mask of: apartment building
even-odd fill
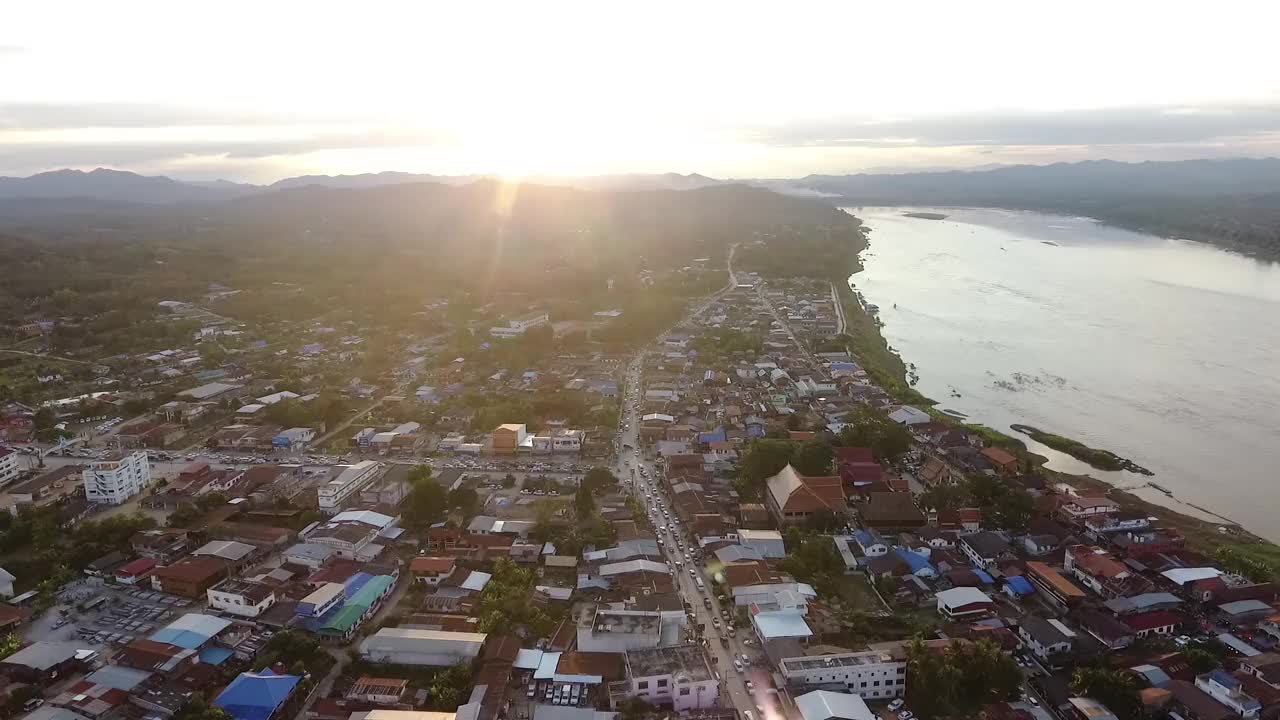
[[[94,461],[87,464],[82,471],[82,479],[89,502],[113,505],[120,505],[152,485],[152,478],[146,452],[137,451],[115,454],[105,459]]]
[[[212,608],[242,617],[255,618],[268,610],[277,601],[273,588],[267,585],[232,578],[224,581],[210,588],[207,592],[208,605]]]
[[[320,486],[318,490],[318,507],[321,512],[332,515],[340,511],[345,502],[376,480],[380,473],[381,465],[374,461],[366,460],[351,465],[342,470],[335,478]]]
[[[0,448],[0,486],[4,486],[15,480],[21,472],[21,464],[19,461],[19,453],[10,450],[6,448]]]
[[[889,643],[882,648],[856,652],[827,655],[784,658],[778,664],[779,670],[788,688],[796,695],[814,690],[833,690],[857,695],[865,699],[887,700],[900,697],[905,693],[907,669],[906,654],[901,644]]]

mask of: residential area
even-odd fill
[[[3,405],[0,501],[0,624],[12,634],[0,649],[4,717],[56,720],[147,718],[266,720],[593,720],[677,717],[734,720],[908,720],[937,717],[1054,720],[1258,718],[1280,714],[1280,618],[1271,573],[1239,555],[1198,551],[1183,533],[1095,489],[1051,480],[1019,449],[885,392],[844,344],[848,307],[831,283],[733,271],[728,284],[660,323],[636,346],[606,350],[568,337],[622,321],[626,311],[600,310],[558,329],[555,313],[523,306],[460,340],[445,332],[411,340],[404,355],[372,351],[353,325],[301,324],[289,342],[236,341],[236,324],[185,302],[166,311],[207,321],[197,346],[127,358],[101,374],[103,390],[32,404]],[[227,335],[239,353],[215,354],[202,341]],[[376,359],[381,373],[354,376]]]

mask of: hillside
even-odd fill
[[[990,206],[1089,216],[1108,223],[1136,230],[1203,241],[1267,259],[1280,259],[1280,158],[1134,163],[1098,161],[1042,166],[1014,166],[985,171],[833,176],[810,176],[795,183],[797,187],[838,197],[840,202],[856,205]]]

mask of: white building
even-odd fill
[[[624,654],[628,680],[613,684],[610,700],[619,701],[622,695],[639,698],[652,705],[671,706],[675,713],[715,707],[719,696],[719,683],[701,646],[695,643],[676,646],[631,650]],[[622,694],[616,690],[626,690]]]
[[[19,459],[19,453],[4,448],[0,448],[0,486],[6,485],[16,479],[21,471]]]
[[[740,529],[738,533],[740,544],[757,552],[764,559],[781,559],[786,557],[785,545],[781,533],[776,530],[762,530]]]
[[[817,690],[795,698],[795,704],[800,713],[802,720],[876,720],[877,715],[871,711],[861,697],[853,694]]]
[[[321,513],[334,514],[339,511],[346,500],[374,481],[378,476],[381,465],[375,461],[365,460],[346,467],[335,478],[320,486],[318,493],[318,506]]]
[[[549,315],[545,312],[534,312],[508,321],[506,326],[495,326],[490,329],[490,336],[507,339],[521,336],[529,329],[549,323]]]
[[[1070,651],[1075,633],[1065,626],[1061,621],[1054,619],[1047,620],[1033,615],[1027,615],[1022,618],[1018,631],[1018,635],[1025,645],[1039,658],[1048,659],[1052,656]]]
[[[120,454],[111,458],[90,462],[81,473],[87,499],[91,502],[114,505],[122,504],[151,485],[152,477],[146,453],[141,451],[136,451],[126,454]]]
[[[1209,673],[1197,676],[1195,680],[1195,686],[1207,694],[1219,703],[1226,706],[1236,715],[1247,720],[1258,717],[1262,709],[1260,701],[1246,693],[1243,689],[1241,681],[1223,670],[1216,670]]]
[[[905,650],[901,643],[886,643],[882,648],[850,653],[784,658],[777,664],[786,686],[795,694],[822,689],[850,693],[865,699],[886,700],[901,697],[906,690],[907,660]]]
[[[256,618],[271,607],[277,601],[274,591],[270,586],[259,583],[248,582],[233,578],[224,581],[206,591],[209,607],[242,617]]]
[[[486,637],[484,633],[421,630],[402,628],[383,628],[363,641],[360,646],[360,653],[367,661],[400,665],[416,665],[438,667],[447,667],[459,662],[470,662],[478,656]]]
[[[678,644],[681,640],[687,615],[682,611],[657,611],[617,610],[600,607],[590,617],[584,617],[579,621],[577,629],[577,650],[595,652],[620,653],[632,650]]]
[[[558,453],[577,453],[581,451],[584,437],[584,431],[577,429],[562,429],[554,432],[552,436],[552,451]]]

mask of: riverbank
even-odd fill
[[[1125,471],[1153,477],[1153,472],[1126,458],[1121,457],[1110,451],[1090,447],[1076,440],[1043,431],[1032,426],[1020,424],[1014,424],[1010,426],[1012,430],[1021,433],[1042,444],[1076,458],[1099,470],[1112,471]]]
[[[869,377],[899,401],[921,407],[939,421],[977,433],[988,443],[1008,448],[1052,483],[1065,483],[1086,492],[1105,492],[1124,507],[1158,519],[1158,525],[1178,530],[1185,536],[1189,547],[1212,557],[1218,547],[1227,546],[1250,558],[1261,560],[1280,570],[1280,547],[1240,527],[1239,521],[1208,509],[1203,505],[1219,505],[1210,498],[1202,499],[1194,495],[1186,499],[1182,487],[1163,483],[1179,492],[1173,493],[1158,487],[1169,496],[1167,503],[1163,498],[1144,499],[1133,492],[1119,489],[1090,475],[1083,469],[1066,468],[1070,473],[1051,470],[1045,467],[1046,459],[1028,452],[1026,443],[1009,433],[975,424],[966,424],[989,416],[978,414],[968,418],[955,418],[943,412],[922,393],[912,386],[913,367],[910,357],[903,357],[889,343],[883,332],[883,324],[879,317],[866,312],[862,304],[871,300],[861,298],[860,289],[846,291],[841,294],[847,322],[851,329],[850,349],[867,370]],[[920,330],[944,333],[938,337],[942,345],[965,349],[969,354],[965,361],[972,363],[973,356],[982,357],[983,353],[973,353],[974,344],[1001,347],[1000,337],[978,336],[982,343],[966,342],[976,336],[957,334],[957,329],[974,325],[963,321],[966,316],[956,316],[955,312],[930,312],[937,305],[925,305],[924,302],[947,302],[942,296],[919,292],[920,283],[905,286],[916,291],[914,305],[903,304],[903,310],[898,310],[899,296],[882,292],[874,296],[887,320],[899,316],[910,318]],[[1027,442],[1035,441],[1089,465],[1089,459],[1123,470],[1139,471],[1133,467],[1124,467],[1123,457],[1107,451],[1094,449],[1065,437],[1057,436],[1062,442],[1043,442],[1046,438],[1028,437]],[[905,266],[902,272],[939,274],[935,268],[950,267],[952,260],[948,258],[946,246],[930,243],[924,257],[918,252],[911,255],[912,263]],[[1022,263],[1024,256],[1034,253],[1027,248],[1039,247],[1039,243],[1022,245],[1015,251],[1013,240],[991,242],[991,263]],[[1007,367],[979,365],[969,367],[970,378],[979,377],[977,382],[991,384],[990,378],[1000,379],[1010,372],[1023,369],[1009,362]],[[993,281],[981,282],[981,289],[999,296],[1023,297],[1024,284]],[[1048,374],[1044,384],[1026,392],[1050,394],[1070,381]],[[869,263],[877,263],[901,245],[876,251]],[[1107,479],[1127,486],[1134,479],[1131,475]],[[862,266],[862,258],[847,263],[850,268],[860,272]],[[951,226],[947,223],[920,223],[921,227]],[[870,282],[853,275],[854,287]],[[893,216],[901,216],[900,212],[885,213],[883,223]],[[1026,332],[1026,327],[1034,327],[1035,323],[1024,323],[1017,332]],[[1054,226],[1048,231],[1061,233],[1067,229]],[[970,379],[970,388],[966,388],[965,398],[971,397],[969,390],[976,383]],[[1077,453],[1068,452],[1072,443],[1078,444]],[[1006,419],[1012,424],[1020,419],[1015,415]],[[1207,263],[1214,263],[1219,258],[1204,258]],[[931,325],[920,321],[922,317],[931,320]],[[1167,469],[1157,466],[1162,476]],[[927,269],[920,262],[933,263]],[[996,374],[984,371],[995,367]],[[1031,234],[1031,240],[1044,236]],[[1194,267],[1201,268],[1204,264],[1197,262]],[[1009,322],[1010,327],[1017,328],[1018,324]],[[1251,516],[1247,521],[1256,522]],[[1112,456],[1105,459],[1103,453]]]

